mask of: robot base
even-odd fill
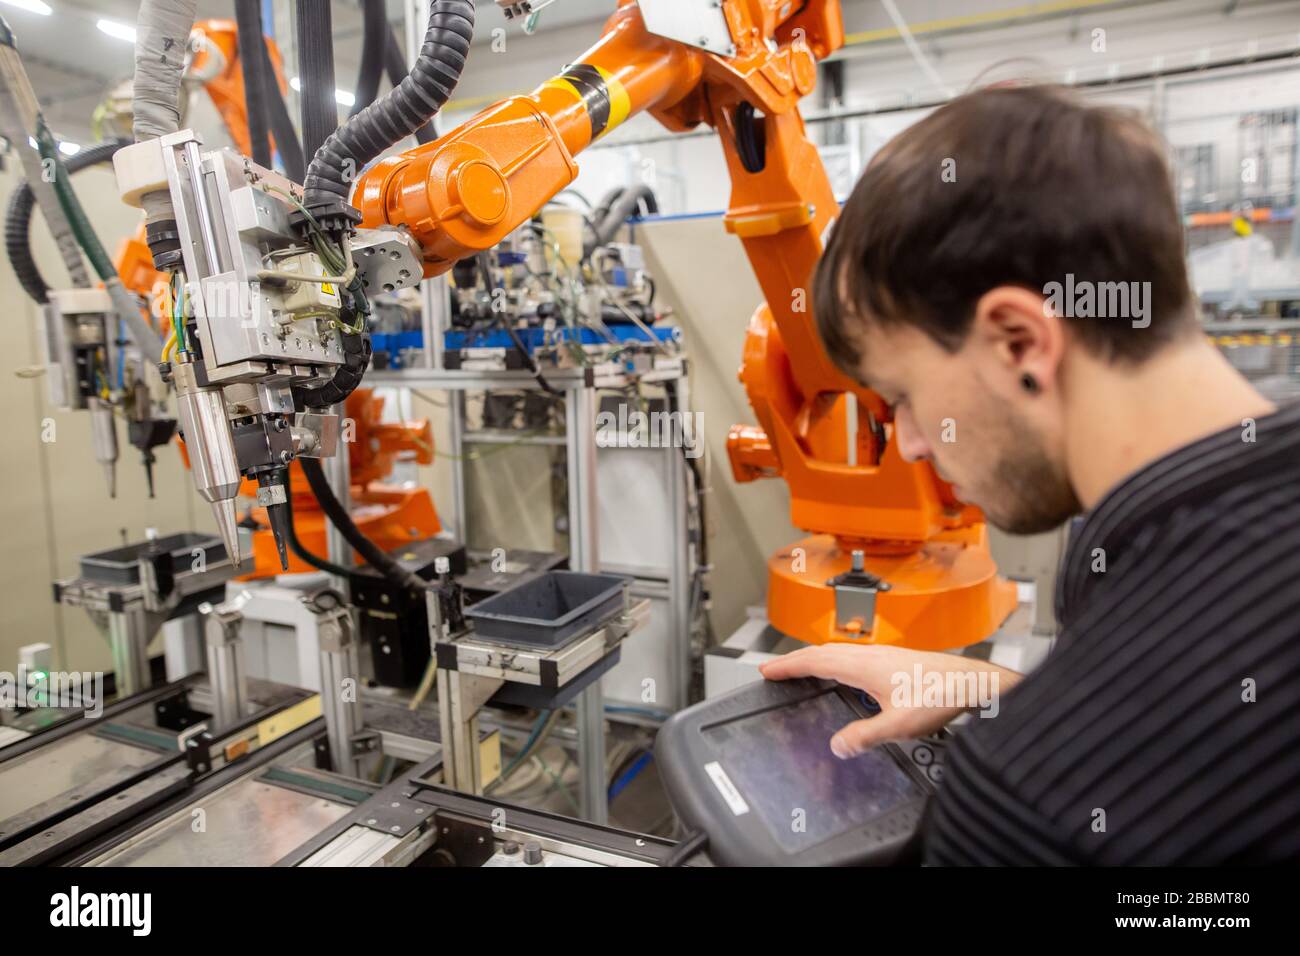
[[[875,554],[867,551],[864,570],[889,582],[889,590],[876,594],[874,621],[856,631],[836,626],[836,589],[826,582],[850,569],[851,555],[831,534],[810,536],[770,557],[768,564],[768,617],[780,632],[807,643],[843,642],[898,645],[921,649],[942,650],[963,647],[982,641],[992,635],[1017,606],[1016,584],[1000,578],[988,548],[985,527],[981,524],[946,533],[907,553]]]

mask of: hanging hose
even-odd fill
[[[36,203],[34,193],[25,181],[19,184],[11,195],[4,221],[4,239],[8,258],[25,291],[36,303],[43,304],[48,301],[49,286],[43,279],[31,250],[30,239],[30,227]],[[64,165],[67,173],[73,174],[87,167],[110,162],[117,150],[130,143],[126,140],[111,140],[85,148],[67,159]]]
[[[351,581],[355,575],[355,571],[321,558],[307,550],[296,534],[296,530],[287,470],[284,470],[279,477],[279,481],[286,489],[286,526],[288,543],[291,551],[302,561],[319,570]]]
[[[279,153],[287,177],[297,183],[301,183],[305,175],[306,164],[300,142],[264,43],[260,54],[265,59],[265,68],[262,74],[271,129],[276,149]]]
[[[474,9],[471,0],[432,0],[425,42],[409,74],[393,90],[355,116],[329,136],[311,161],[304,185],[304,203],[308,209],[334,211],[347,204],[356,174],[393,144],[410,135],[441,108],[450,97],[463,71],[473,33]],[[309,78],[303,76],[305,94]]]
[[[597,248],[611,241],[626,221],[639,210],[646,215],[658,213],[657,197],[651,188],[643,183],[612,191],[603,198],[591,217],[592,228],[584,240],[584,258],[588,257]]]
[[[266,168],[271,168],[272,158],[268,125],[265,73],[269,59],[261,52],[266,48],[262,29],[260,0],[235,0],[238,46],[244,84],[246,121],[251,147],[251,157],[256,164]]]
[[[355,116],[376,100],[384,71],[385,49],[390,31],[386,13],[386,0],[360,0],[363,20],[363,32],[361,60],[354,92],[355,100],[349,115]]]
[[[381,573],[394,585],[422,593],[429,587],[428,583],[404,567],[365,536],[352,520],[346,509],[334,494],[318,459],[300,457],[299,461],[314,496],[320,505],[323,513],[367,563]]]
[[[337,126],[337,104],[334,94],[336,88],[332,39],[332,16],[330,3],[322,3],[317,0],[296,0],[297,44],[299,65],[302,139],[305,157],[313,157]]]
[[[354,104],[349,115],[353,117],[372,104],[378,96],[381,79],[385,73],[395,89],[409,73],[399,39],[387,21],[384,0],[361,0],[363,19],[363,36],[362,57],[358,72]],[[437,135],[433,123],[429,120],[413,133],[417,143],[422,144],[432,141]]]
[[[408,74],[405,56],[396,33],[389,28],[385,46],[384,65],[391,85],[396,88]],[[414,132],[414,137],[418,144],[423,145],[437,138],[436,126],[431,118]]]
[[[332,97],[326,106],[320,92],[333,90],[333,65],[328,4],[303,9],[308,0],[299,0],[299,42],[303,92],[304,145],[310,150],[318,143],[304,183],[304,207],[311,212],[313,194],[318,197],[315,211],[326,215],[345,210],[351,181],[359,168],[415,129],[448,99],[463,69],[473,28],[473,5],[467,0],[432,0],[425,44],[415,68],[386,97],[366,107],[338,129]],[[368,309],[359,279],[349,291],[361,316],[359,336],[343,336],[345,362],[329,384],[313,389],[295,389],[295,399],[307,407],[326,407],[343,401],[359,384],[369,364],[371,347],[364,325]]]
[[[590,212],[589,217],[590,223],[597,224],[603,222],[613,204],[628,187],[619,185],[611,189],[604,194],[596,206]]]
[[[43,161],[52,172],[54,190],[69,226],[79,245],[108,292],[117,317],[125,323],[136,346],[146,354],[151,354],[162,347],[162,339],[142,315],[139,302],[124,287],[111,260],[90,223],[71,185],[71,178],[63,161],[57,144],[42,115],[38,114],[35,135],[38,150]]]
[[[411,73],[393,90],[338,128],[333,93],[335,89],[329,4],[298,0],[298,38],[303,99],[303,145],[313,157],[303,184],[306,217],[323,258],[329,255],[328,240],[319,233],[318,218],[329,217],[325,229],[343,233],[357,212],[347,205],[352,180],[360,169],[397,141],[412,133],[448,99],[463,69],[473,29],[473,6],[470,0],[432,0],[424,47]],[[406,569],[362,533],[332,490],[318,460],[303,457],[299,463],[323,512],[363,560],[396,586],[424,593],[428,583]],[[367,305],[358,280],[353,303],[359,314],[358,333],[342,335],[346,363],[336,371],[333,380],[317,390],[294,390],[295,402],[311,408],[340,403],[359,383],[370,361],[370,340],[365,328]],[[346,237],[335,254],[346,253]]]

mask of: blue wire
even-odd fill
[[[607,802],[611,802],[641,771],[653,758],[653,752],[647,751],[638,758],[628,770],[610,786],[607,796]]]
[[[666,712],[645,708],[617,705],[610,705],[606,704],[604,710],[609,713],[623,713],[641,716],[658,721],[666,720],[668,715]]]

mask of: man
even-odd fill
[[[816,320],[827,351],[848,374],[880,393],[895,411],[891,438],[908,460],[927,460],[997,527],[1023,534],[1045,531],[1083,511],[1060,572],[1057,646],[1040,669],[1025,677],[968,658],[883,647],[840,645],[805,648],[763,667],[769,680],[814,675],[861,687],[881,702],[882,714],[842,728],[830,745],[845,760],[882,741],[933,732],[961,711],[892,706],[892,676],[914,670],[995,670],[1003,695],[995,719],[972,718],[958,733],[924,831],[927,860],[950,863],[1204,863],[1300,859],[1300,404],[1276,408],[1229,365],[1202,334],[1186,273],[1182,229],[1163,144],[1135,115],[1084,103],[1059,88],[986,89],[961,97],[905,131],[875,156],[841,212],[815,277]],[[955,423],[956,441],[945,442],[945,419]]]

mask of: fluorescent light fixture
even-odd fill
[[[341,89],[335,89],[335,96],[336,102],[342,105],[350,107],[355,104],[355,94]],[[294,77],[289,80],[289,84],[294,91],[301,92],[301,82],[299,77]]]
[[[134,43],[136,39],[136,27],[106,19],[99,19],[96,25],[100,31],[112,37]]]
[[[40,0],[0,0],[7,5],[40,15],[47,16],[53,12],[51,7]]]
[[[80,144],[69,141],[63,141],[58,143],[59,150],[64,154],[70,156],[77,154],[83,148]],[[34,149],[39,149],[39,145],[37,141],[34,137],[29,137],[29,145]],[[0,2],[7,2],[7,0],[0,0]]]

